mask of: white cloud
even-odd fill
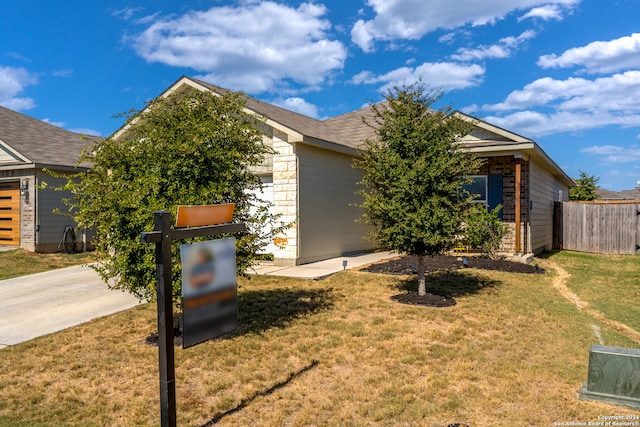
[[[553,20],[557,20],[559,21],[563,19],[562,10],[558,5],[552,4],[533,8],[528,12],[519,18],[518,17],[518,21],[521,21],[525,19],[540,19],[546,21]]]
[[[134,15],[135,15],[144,10],[144,8],[142,7],[125,7],[125,8],[117,10],[112,11],[112,16],[113,16],[120,19],[124,21],[130,21]]]
[[[467,48],[462,48],[458,49],[456,54],[451,55],[450,58],[457,61],[467,61],[488,59],[495,58],[506,58],[511,56],[512,51],[524,42],[532,38],[537,34],[534,31],[528,30],[514,38],[513,36],[500,39],[498,43],[493,45],[483,45],[473,49]]]
[[[640,161],[640,146],[634,145],[628,147],[609,145],[605,145],[601,146],[593,146],[582,148],[579,152],[600,156],[605,163],[628,163]]]
[[[89,128],[75,128],[71,129],[68,129],[69,131],[88,136],[98,136],[98,137],[102,136],[100,132],[96,130]]]
[[[367,0],[367,5],[372,8],[375,15],[371,20],[359,19],[354,25],[351,32],[352,41],[365,52],[372,52],[375,48],[375,41],[389,41],[405,39],[416,40],[428,33],[437,29],[451,29],[470,24],[474,26],[479,26],[494,23],[510,13],[521,10],[544,6],[553,6],[566,9],[578,4],[580,0],[434,0],[427,1],[420,0]]]
[[[550,113],[534,111],[520,111],[504,116],[488,116],[482,118],[488,122],[501,127],[514,130],[518,133],[531,137],[537,137],[566,132],[578,132],[613,125],[627,127],[640,126],[640,114],[632,113],[621,115],[604,111],[598,113],[582,111],[573,112],[567,111],[559,111]]]
[[[140,25],[145,25],[152,22],[159,16],[160,16],[160,12],[156,12],[156,13],[149,15],[144,16],[140,18],[135,21],[135,24]]]
[[[330,74],[343,68],[347,53],[345,46],[339,41],[330,39],[331,22],[322,18],[328,11],[323,5],[304,3],[295,8],[269,1],[257,3],[249,2],[239,7],[215,7],[205,11],[193,11],[180,16],[157,20],[143,32],[130,38],[136,52],[150,62],[158,62],[172,66],[192,68],[203,73],[203,79],[224,87],[243,90],[250,93],[272,91],[291,82],[309,86],[318,85],[324,82]]]
[[[470,87],[479,85],[482,81],[485,71],[484,67],[476,64],[461,64],[450,62],[438,62],[436,63],[426,62],[414,68],[408,67],[402,67],[391,71],[382,75],[376,75],[369,71],[363,71],[359,73],[352,78],[352,83],[357,84],[384,84],[379,90],[385,92],[395,85],[410,84],[417,82],[420,78],[427,85],[432,88],[448,91]]]
[[[24,68],[18,68],[6,66],[0,66],[0,105],[16,111],[27,110],[35,107],[35,102],[32,98],[26,97],[22,97],[16,96],[24,91],[25,87],[36,84],[38,81],[35,75],[31,74]]]
[[[291,97],[284,99],[280,98],[275,100],[269,101],[273,104],[304,115],[315,118],[319,118],[318,110],[317,106],[308,102],[302,98],[298,97]]]
[[[582,78],[569,78],[565,80],[557,80],[550,78],[539,79],[509,94],[502,103],[481,106],[481,111],[491,111],[506,114],[502,116],[486,117],[487,121],[506,128],[512,129],[529,136],[539,136],[563,132],[574,132],[607,126],[640,127],[640,105],[636,101],[640,96],[640,71],[628,71],[623,73],[591,80]]]
[[[66,122],[55,122],[48,118],[43,118],[42,121],[46,123],[50,124],[54,126],[62,128],[63,127],[66,125]]]
[[[526,109],[531,107],[550,106],[559,110],[614,111],[624,114],[630,112],[640,112],[640,104],[636,101],[640,95],[640,71],[628,71],[624,73],[592,80],[581,78],[569,78],[565,80],[556,80],[548,77],[540,79],[526,85],[523,89],[511,92],[503,102],[491,105],[485,105],[481,108],[486,111],[506,111]]]
[[[52,71],[52,75],[56,77],[68,77],[72,76],[73,72],[73,70],[71,69],[65,69],[61,70],[56,70]]]
[[[569,49],[558,56],[554,54],[544,55],[539,58],[537,64],[543,68],[569,68],[575,66],[581,66],[591,73],[607,73],[640,67],[640,33],[633,33],[635,34],[608,41],[595,41],[585,46]]]

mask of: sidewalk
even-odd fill
[[[285,267],[279,267],[270,262],[263,262],[247,271],[251,274],[280,276],[309,279],[320,279],[336,273],[343,270],[343,261],[347,261],[346,269],[350,269],[397,256],[395,252],[377,252],[373,253],[366,253],[340,257],[312,263],[295,266]]]
[[[0,281],[0,294],[2,298],[0,304],[0,349],[86,322],[91,320],[133,307],[139,304],[138,299],[131,295],[117,290],[110,290],[94,270],[86,266],[74,266]]]

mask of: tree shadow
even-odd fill
[[[426,292],[452,298],[475,294],[485,289],[494,288],[501,284],[502,282],[477,274],[464,274],[458,271],[449,270],[451,271],[439,271],[425,275],[426,283]],[[413,275],[413,278],[400,281],[397,288],[406,292],[413,292],[417,293],[418,287],[417,277]]]
[[[239,327],[235,330],[213,339],[218,340],[231,339],[235,337],[251,333],[259,334],[271,328],[284,328],[297,319],[303,316],[332,308],[334,297],[332,288],[314,290],[294,289],[251,290],[239,293],[237,298],[238,302]],[[179,347],[183,345],[182,329],[178,326],[180,319],[180,313],[174,313],[174,346]],[[156,329],[145,338],[144,342],[148,345],[158,346],[158,333]]]
[[[208,427],[218,423],[220,421],[226,416],[231,415],[240,411],[246,407],[254,400],[259,397],[262,397],[270,395],[274,392],[284,387],[296,378],[320,364],[318,360],[313,360],[310,364],[297,371],[292,373],[283,381],[279,382],[264,390],[257,392],[251,396],[248,397],[241,400],[239,404],[233,408],[217,414],[208,422],[202,425],[202,427]]]
[[[312,290],[298,289],[275,289],[271,290],[251,290],[238,293],[239,321],[240,327],[233,333],[228,335],[229,337],[253,333],[260,333],[271,328],[282,328],[287,326],[293,321],[303,316],[332,308],[334,296],[331,289],[316,289]]]

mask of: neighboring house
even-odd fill
[[[640,187],[630,190],[623,190],[618,192],[605,189],[598,187],[596,191],[600,200],[640,200]]]
[[[48,169],[62,174],[88,169],[75,166],[85,145],[89,145],[80,135],[0,106],[0,245],[19,247],[29,251],[46,252],[55,252],[67,225],[75,226],[70,217],[52,213],[57,207],[62,211],[68,211],[61,198],[69,196],[65,192],[55,191],[54,187],[64,183],[64,179],[52,177],[43,170]],[[46,188],[41,188],[43,183],[47,184]]]
[[[356,220],[363,214],[354,204],[360,202],[357,192],[362,173],[351,165],[364,139],[375,136],[373,129],[363,122],[363,118],[372,115],[369,107],[323,121],[312,118],[248,97],[245,109],[265,117],[266,140],[277,153],[254,171],[265,185],[264,198],[273,202],[273,212],[281,215],[282,222],[295,224],[277,239],[278,246],[272,246],[276,265],[295,265],[373,249],[373,243],[365,239],[370,229]],[[567,201],[569,187],[574,183],[544,152],[534,141],[478,120],[475,130],[462,141],[473,152],[488,160],[474,180],[488,206],[503,204],[503,220],[514,229],[503,241],[503,251],[513,253],[541,252],[552,248],[553,216],[553,201]],[[164,92],[161,96],[180,91],[199,90],[224,93],[225,89],[188,77],[182,77]]]

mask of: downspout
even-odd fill
[[[521,172],[522,156],[519,154],[514,155],[515,159],[515,229],[515,254],[521,254]]]

